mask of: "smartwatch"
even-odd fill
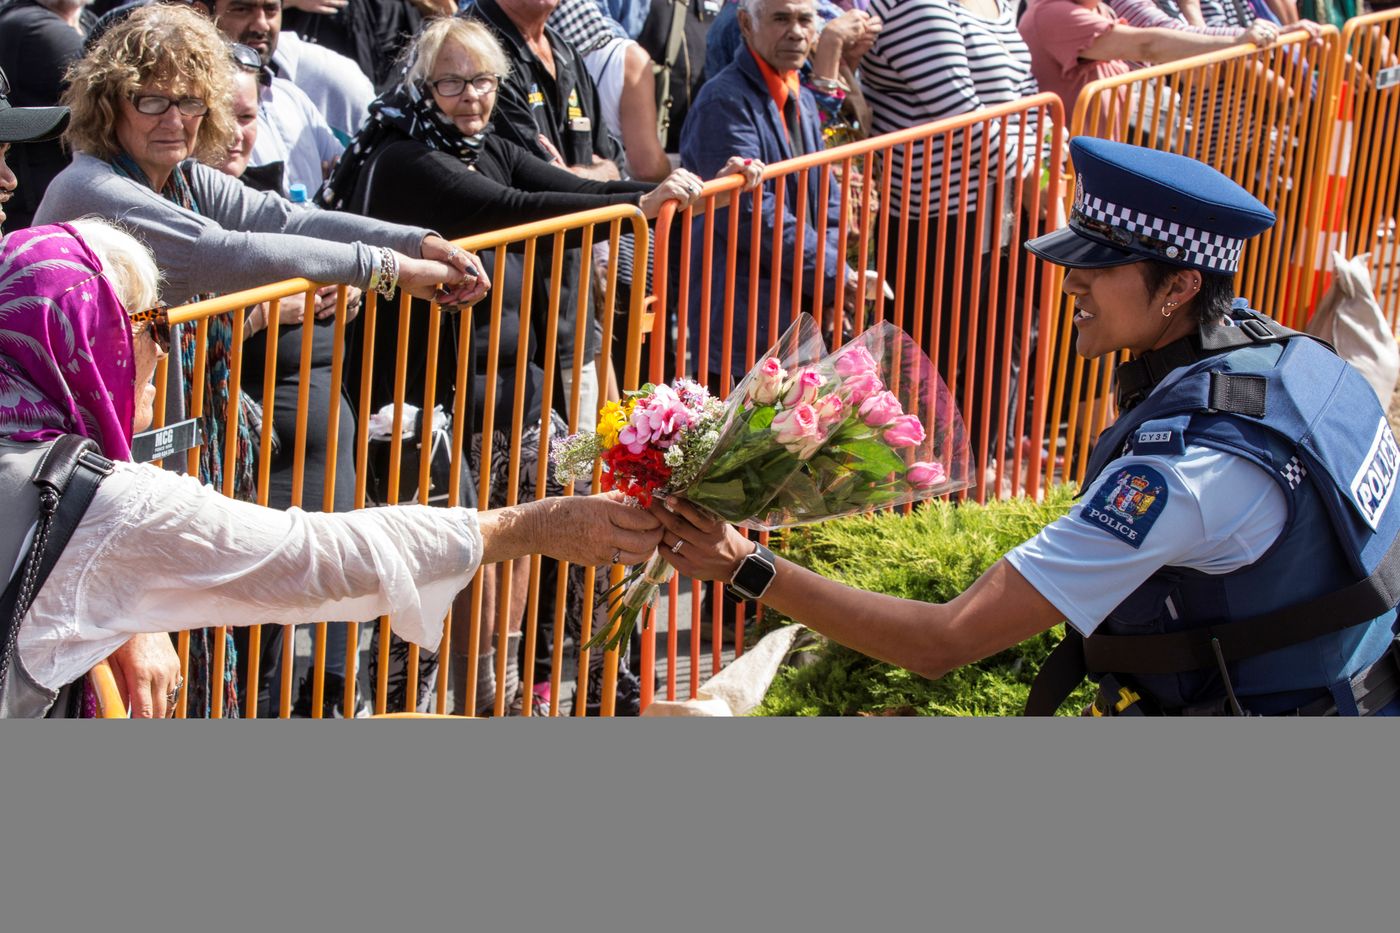
[[[761,599],[768,589],[776,575],[776,559],[772,552],[761,544],[756,544],[755,550],[743,559],[725,587],[725,597],[733,602]]]

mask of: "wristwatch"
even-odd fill
[[[755,550],[743,559],[725,587],[725,597],[733,602],[741,602],[745,600],[759,600],[765,594],[776,575],[776,559],[772,552],[761,544],[756,544]]]

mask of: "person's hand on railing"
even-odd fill
[[[735,155],[730,157],[722,168],[716,174],[714,178],[718,178],[733,174],[743,175],[744,179],[742,190],[750,191],[761,185],[766,164],[756,158],[747,158]]]
[[[693,173],[685,169],[678,169],[669,175],[652,190],[642,195],[639,206],[647,219],[655,219],[665,201],[677,201],[676,209],[677,213],[685,210],[700,198],[703,186],[701,179]]]
[[[131,718],[163,718],[173,715],[179,690],[183,687],[179,658],[167,633],[135,634],[107,659],[114,675],[122,701],[129,707]]]
[[[422,261],[408,260],[412,266],[411,278],[405,281],[405,257],[400,257],[400,285],[417,297],[434,300],[443,305],[471,305],[482,299],[490,288],[490,279],[477,255],[458,248],[438,235],[430,235],[424,238],[421,248]],[[424,286],[424,282],[419,275],[439,275],[437,282],[443,287],[430,289],[428,294],[413,290]],[[418,266],[417,262],[426,262],[441,270],[434,273]]]
[[[1245,31],[1241,38],[1262,49],[1273,45],[1279,37],[1279,28],[1273,23],[1263,19],[1256,19]]]
[[[292,8],[315,14],[333,15],[348,5],[348,0],[284,0],[284,7]]]

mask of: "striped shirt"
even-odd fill
[[[1202,0],[1201,5],[1203,19],[1209,25],[1248,28],[1256,18],[1255,13],[1248,3],[1238,0]]]
[[[872,112],[873,131],[882,134],[1037,94],[1028,49],[1016,28],[1016,0],[998,0],[1001,15],[994,21],[983,20],[954,0],[871,0],[870,13],[881,18],[884,28],[862,63],[862,85]],[[930,209],[976,208],[981,164],[976,154],[989,150],[988,179],[994,178],[1004,157],[1029,168],[1036,155],[1036,126],[1025,129],[1030,144],[1020,156],[1021,117],[1015,116],[990,127],[991,140],[983,142],[983,123],[969,128],[967,146],[960,145],[962,133],[953,135],[954,150],[950,159],[950,190],[945,206],[940,192],[944,158],[944,138],[936,135],[928,146],[915,144],[908,170],[912,206],[919,207],[922,200],[918,187],[926,157],[930,164]],[[891,158],[892,192],[901,192],[906,177],[902,147],[897,148]],[[966,205],[959,188],[965,153],[970,153]],[[898,194],[892,194],[894,212],[899,210]]]
[[[1173,0],[1162,0],[1160,5],[1152,0],[1106,0],[1107,4],[1125,24],[1140,28],[1170,28],[1186,32],[1205,35],[1238,35],[1241,30],[1237,27],[1210,25],[1197,27],[1187,23]]]

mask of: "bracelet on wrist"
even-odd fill
[[[808,85],[814,89],[818,90],[833,96],[843,96],[848,91],[848,87],[839,79],[822,78],[813,76],[807,79]]]
[[[399,272],[397,258],[392,250],[386,247],[378,250],[377,261],[371,275],[368,287],[385,298],[391,297],[398,283]]]

